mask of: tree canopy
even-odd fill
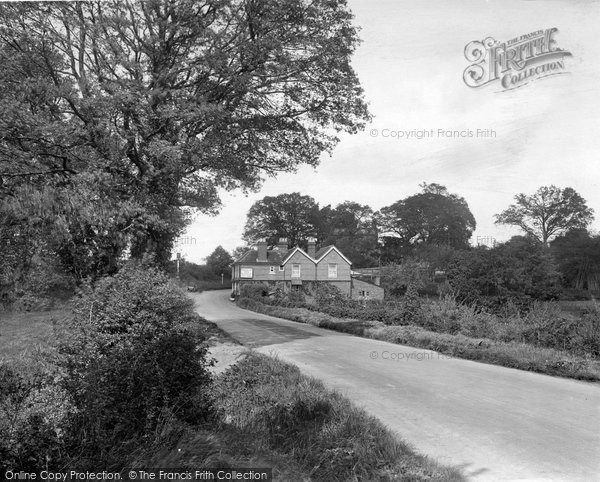
[[[333,151],[339,132],[355,133],[369,118],[362,90],[349,62],[359,39],[345,0],[263,0],[210,0],[198,3],[192,0],[115,0],[84,2],[21,2],[0,4],[0,195],[3,205],[11,198],[11,216],[15,206],[31,206],[30,193],[44,192],[44,204],[57,207],[43,219],[34,216],[36,208],[25,209],[16,216],[35,221],[40,243],[58,221],[61,235],[52,240],[51,249],[62,254],[68,270],[80,269],[79,277],[97,274],[95,266],[106,263],[95,255],[110,256],[110,267],[125,249],[138,258],[149,252],[164,262],[193,210],[212,214],[220,207],[219,190],[256,190],[264,177],[295,170],[300,164],[316,165],[321,155]],[[26,234],[15,225],[10,242]]]
[[[234,260],[229,252],[219,245],[206,259],[206,265],[209,270],[216,275],[219,276],[223,273],[226,277],[230,277],[231,270],[230,267],[231,264]]]
[[[507,299],[521,300],[530,299],[551,299],[557,296],[559,276],[554,259],[540,244],[529,237],[516,236],[492,249],[481,247],[466,251],[457,252],[448,265],[447,272],[450,285],[460,300],[466,302],[501,307]]]
[[[551,244],[551,251],[556,259],[563,277],[563,281],[565,285],[576,289],[585,289],[596,292],[600,291],[600,235],[592,236],[585,230],[571,230],[564,235],[556,238]]]
[[[445,245],[457,248],[466,248],[470,238],[476,226],[475,218],[471,212],[465,199],[455,194],[449,193],[446,187],[434,183],[430,184],[423,183],[421,193],[403,199],[381,209],[377,217],[380,231],[390,245],[394,245],[396,250],[411,249],[420,244],[429,245]]]
[[[496,215],[496,223],[517,226],[546,246],[551,239],[573,229],[584,228],[593,220],[593,210],[588,207],[584,199],[573,189],[569,187],[562,189],[553,185],[540,187],[533,195],[519,194],[515,196],[515,203],[501,213]]]
[[[326,245],[334,244],[352,261],[355,268],[373,266],[379,264],[378,230],[372,207],[352,201],[346,201],[331,209],[328,205],[320,210],[321,226],[318,237],[321,244]]]
[[[313,197],[294,192],[275,196],[267,196],[253,204],[248,213],[244,233],[244,240],[250,244],[261,238],[266,238],[271,246],[276,245],[278,238],[287,238],[289,247],[300,245],[305,246],[306,238],[317,236],[317,227],[320,222],[319,207]]]

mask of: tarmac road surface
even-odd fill
[[[466,475],[475,480],[600,481],[600,385],[549,376],[448,357],[431,351],[362,338],[243,310],[228,300],[229,291],[210,291],[191,295],[200,314],[220,327],[246,346],[295,364],[305,373],[322,380],[328,387],[336,389],[378,418],[421,452],[444,464],[462,467]]]

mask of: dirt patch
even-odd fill
[[[228,342],[218,343],[210,347],[208,351],[208,358],[211,358],[215,360],[215,364],[209,369],[213,374],[218,375],[224,371],[239,360],[245,357],[249,350],[246,346],[241,345]]]

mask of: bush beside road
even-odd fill
[[[551,375],[590,381],[600,381],[600,361],[590,356],[577,355],[554,349],[533,346],[525,343],[500,341],[482,337],[470,337],[465,335],[435,332],[415,325],[387,325],[382,322],[336,317],[307,308],[279,306],[263,303],[255,299],[240,298],[237,302],[240,307],[272,316],[374,339],[437,351],[446,355]]]
[[[152,467],[272,467],[275,480],[465,480],[457,469],[443,467],[413,451],[376,420],[318,382],[300,374],[297,368],[266,356],[250,353],[221,373],[213,371],[209,346],[228,345],[239,350],[221,330],[195,313],[191,300],[160,271],[132,265],[105,279],[73,301],[73,310],[62,309],[52,312],[10,313],[0,319],[0,340],[4,349],[0,350],[0,472],[62,471],[65,467],[83,472],[141,470]],[[24,348],[41,328],[44,335],[35,351],[26,354]]]

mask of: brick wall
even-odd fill
[[[357,278],[352,278],[352,299],[384,299],[384,289],[381,287],[361,280]]]
[[[334,250],[332,250],[323,258],[317,263],[317,279],[327,281],[350,281],[351,277],[351,268],[347,261]],[[337,278],[328,278],[328,267],[329,263],[333,263],[337,264]]]

